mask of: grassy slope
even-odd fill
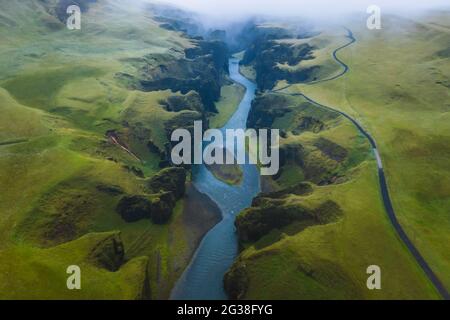
[[[0,291],[3,292],[1,298],[16,299],[35,299],[39,300],[60,299],[136,299],[141,297],[145,278],[148,259],[143,257],[130,260],[116,272],[111,272],[105,269],[99,268],[91,261],[87,255],[99,242],[109,237],[110,233],[104,234],[90,234],[75,241],[49,249],[39,249],[24,245],[19,245],[0,251],[0,257],[2,261],[0,265]],[[66,270],[69,265],[78,265],[81,270],[81,290],[67,290],[66,283],[67,277]],[[4,263],[6,261],[14,261],[14,264]]]
[[[252,299],[288,298],[293,299],[334,299],[338,298],[369,299],[398,299],[439,298],[437,293],[400,241],[388,220],[381,200],[375,160],[371,156],[346,174],[348,179],[345,183],[314,188],[313,195],[301,197],[291,196],[291,200],[314,208],[325,199],[334,200],[342,209],[345,217],[340,221],[329,225],[312,227],[298,233],[293,226],[273,232],[245,250],[240,255],[249,279],[249,287],[245,298]],[[342,106],[344,111],[356,116],[375,135],[386,163],[389,182],[396,207],[403,224],[410,232],[412,224],[434,232],[424,232],[421,238],[415,231],[413,239],[434,240],[427,243],[436,251],[427,250],[421,246],[428,259],[433,259],[433,254],[440,254],[439,259],[431,261],[443,280],[450,275],[440,266],[446,266],[447,244],[445,232],[449,228],[445,214],[448,210],[448,192],[438,179],[448,179],[448,171],[444,155],[446,147],[441,144],[446,140],[445,127],[445,94],[443,86],[428,86],[420,90],[436,103],[413,108],[401,104],[390,106],[378,103],[380,97],[371,97],[372,90],[381,96],[399,89],[395,85],[400,81],[431,83],[419,80],[425,75],[413,74],[411,66],[423,66],[419,63],[445,65],[442,60],[432,58],[434,53],[446,45],[446,34],[435,34],[433,48],[428,50],[428,55],[414,56],[418,52],[410,48],[424,48],[425,44],[417,44],[411,39],[405,43],[394,44],[392,37],[399,39],[385,27],[384,39],[371,39],[371,34],[356,32],[359,43],[341,54],[344,61],[348,61],[352,71],[341,79],[319,85],[309,86],[298,85],[291,88],[290,92],[301,90],[324,104]],[[283,143],[298,141],[305,145],[318,136],[323,136],[357,154],[369,150],[366,141],[362,150],[360,143],[365,140],[347,120],[341,120],[338,125],[318,134],[308,132],[297,136],[290,135]],[[397,176],[415,178],[414,187],[409,193],[404,184],[409,180],[399,180],[396,186],[392,170],[395,166],[394,154],[398,155],[408,144],[413,145],[415,150],[429,150],[426,155],[437,154],[426,162],[433,161],[433,176],[427,177],[427,169],[418,174],[418,162],[408,152],[408,158],[398,163]],[[413,217],[414,208],[423,198],[416,193],[417,186],[421,186],[422,194],[434,198],[427,207],[437,213],[426,220],[420,216],[421,224],[413,222],[420,217]],[[369,291],[366,287],[366,268],[373,263],[382,267],[382,291]],[[390,136],[390,140],[382,140],[381,132],[393,132],[400,130],[391,128],[401,128],[403,133],[413,134],[413,138],[408,141],[399,136]],[[275,122],[274,127],[289,129],[292,113]],[[386,56],[392,60],[389,66],[395,70],[402,69],[405,74],[400,79],[398,70],[387,75],[386,61],[381,59]],[[337,40],[329,43],[344,42],[345,30],[335,32]],[[290,172],[287,177],[277,182],[288,186],[295,172]],[[440,126],[422,132],[415,130],[418,126],[423,130],[434,121]],[[419,146],[417,139],[421,137],[434,144]],[[399,108],[395,117],[387,117],[395,112],[394,106]],[[368,36],[372,41],[369,47],[365,41]],[[435,65],[434,77],[438,77],[438,69]],[[418,36],[411,31],[407,31],[413,38]],[[381,123],[376,129],[372,123]],[[433,196],[427,190],[436,190]],[[403,99],[396,94],[395,100]],[[387,44],[380,48],[379,42]],[[402,198],[403,210],[399,205]],[[421,88],[416,85],[413,90]]]
[[[125,114],[128,121],[148,121],[153,140],[159,145],[164,145],[165,134],[162,128],[163,122],[173,116],[160,107],[158,101],[169,96],[170,92],[137,93],[119,85],[115,78],[117,72],[135,72],[128,60],[150,54],[170,54],[176,59],[190,43],[178,34],[159,28],[149,15],[117,1],[100,1],[83,15],[82,31],[70,31],[56,21],[34,0],[17,2],[2,2],[0,22],[13,21],[14,25],[1,25],[0,64],[0,195],[0,243],[1,268],[7,268],[8,290],[1,290],[0,298],[18,298],[30,286],[44,297],[68,297],[60,289],[48,287],[46,282],[32,282],[34,270],[29,267],[13,268],[6,261],[15,261],[24,255],[32,255],[46,269],[41,278],[65,279],[65,263],[70,260],[70,254],[54,260],[53,249],[38,249],[37,246],[52,246],[63,240],[51,241],[43,239],[43,233],[50,230],[47,221],[56,221],[52,215],[68,212],[67,208],[75,208],[87,213],[75,218],[75,238],[89,232],[121,230],[128,259],[145,255],[150,257],[150,274],[153,297],[167,297],[172,284],[188,260],[191,250],[186,243],[185,231],[181,222],[182,202],[178,207],[172,222],[167,226],[156,226],[147,221],[130,224],[124,223],[114,210],[119,198],[99,191],[96,187],[100,184],[120,186],[127,193],[142,193],[143,181],[124,169],[123,165],[136,166],[149,176],[158,170],[158,158],[139,145],[134,148],[143,159],[141,163],[119,148],[106,143],[105,132],[112,129],[119,129]],[[105,273],[92,267],[92,272],[103,273],[101,281],[95,282],[96,288],[81,291],[76,298],[131,298],[120,293],[124,290],[134,291],[137,283],[132,281],[119,285],[119,274]],[[132,274],[134,268],[123,266],[124,277]],[[16,285],[11,279],[21,280],[17,291],[10,289]],[[67,244],[78,251],[79,241]],[[108,161],[106,157],[114,157],[116,161]],[[65,281],[54,285],[65,285]]]
[[[237,84],[233,84],[231,85],[223,86],[221,93],[222,97],[216,106],[218,111],[218,114],[211,117],[210,120],[210,128],[222,128],[226,124],[237,109],[245,93],[245,89],[241,86]]]
[[[332,54],[334,50],[343,44],[345,44],[347,40],[337,37],[331,32],[327,32],[325,31],[311,38],[305,39],[284,39],[276,41],[277,43],[284,44],[288,44],[292,46],[300,46],[303,44],[308,44],[313,47],[314,47],[312,59],[300,61],[300,63],[294,66],[289,66],[287,63],[283,64],[278,63],[277,67],[283,70],[294,71],[300,71],[319,66],[320,68],[316,69],[309,77],[313,81],[327,78],[341,72],[342,68],[332,57]]]
[[[447,49],[450,38],[450,28],[442,27],[448,20],[448,12],[426,17],[423,22],[396,17],[385,17],[383,31],[369,32],[358,25],[353,26],[358,43],[341,53],[341,57],[350,64],[351,72],[339,80],[314,86],[300,86],[294,88],[327,105],[335,106],[357,118],[371,133],[377,141],[384,163],[391,195],[399,219],[413,241],[446,286],[450,288],[450,255],[448,251],[450,219],[448,214],[450,206],[450,168],[448,160],[450,155],[449,106],[449,56],[441,54]]]
[[[317,134],[309,132],[296,136],[289,135],[283,143],[301,142],[303,146],[308,146],[320,136],[339,144],[351,152],[350,159],[355,159],[356,167],[345,173],[347,182],[325,186],[316,186],[312,195],[306,196],[291,196],[291,201],[314,208],[325,200],[334,200],[344,212],[344,218],[339,222],[323,226],[311,227],[299,233],[294,225],[273,232],[242,253],[250,279],[250,285],[246,298],[255,299],[400,299],[437,298],[437,295],[411,257],[399,241],[385,214],[378,189],[378,180],[375,160],[368,154],[369,146],[350,123],[341,118],[330,129]],[[383,271],[383,291],[369,291],[366,287],[366,267],[374,264],[381,266]],[[287,185],[291,184],[289,178],[300,170],[296,167],[287,172],[287,178],[278,180],[278,184]],[[329,161],[319,154],[315,154],[317,162]],[[273,126],[283,127],[282,123]],[[273,239],[282,239],[274,242]]]

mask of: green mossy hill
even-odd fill
[[[338,114],[318,108],[301,97],[270,93],[258,95],[254,102],[248,121],[248,126],[255,129],[266,128],[280,129],[281,135],[279,152],[280,156],[280,170],[278,174],[265,180],[263,193],[254,200],[251,207],[243,211],[237,218],[235,223],[242,251],[239,257],[224,278],[225,287],[230,298],[235,299],[244,299],[255,296],[251,288],[255,287],[254,279],[261,279],[264,283],[268,281],[265,275],[271,268],[264,264],[267,259],[277,261],[282,265],[285,257],[290,257],[290,253],[278,248],[279,244],[292,237],[299,237],[322,227],[332,228],[344,220],[346,212],[336,200],[320,197],[311,203],[308,199],[315,198],[319,188],[326,186],[331,187],[338,187],[343,183],[351,179],[353,170],[368,158],[369,148],[362,138],[354,138],[357,134]],[[286,289],[273,286],[273,295],[268,293],[267,297],[289,298],[284,293]],[[352,281],[345,282],[341,278],[348,278],[343,271],[331,276],[335,282],[339,278],[342,283],[353,288]],[[303,272],[298,274],[293,270],[290,276],[294,282]],[[313,276],[311,271],[304,271],[306,277]],[[337,270],[339,266],[328,266]],[[310,289],[310,295],[316,289]]]
[[[264,236],[269,234],[272,230],[279,229],[288,226],[294,222],[298,222],[307,225],[325,224],[337,221],[342,215],[342,211],[336,203],[329,201],[312,210],[304,207],[298,204],[291,204],[279,199],[259,198],[255,204],[257,205],[245,210],[237,218],[235,223],[239,239],[242,244],[249,242],[255,242],[259,240]]]
[[[168,222],[172,215],[176,202],[171,192],[165,192],[167,193],[154,194],[147,196],[124,196],[117,205],[117,211],[125,221],[129,223],[138,221],[144,219],[151,219],[156,224],[164,224]]]
[[[92,227],[96,218],[105,210],[109,209],[111,203],[115,203],[124,192],[123,188],[105,183],[96,181],[90,178],[85,177],[81,178],[69,179],[56,185],[44,194],[27,214],[25,219],[19,223],[15,230],[16,236],[25,241],[45,247],[49,247],[55,245],[74,240],[79,237],[88,232]]]
[[[311,31],[311,25],[303,24],[297,20],[294,23],[292,20],[290,24],[286,24],[286,18],[282,21],[278,21],[278,23],[274,21],[268,21],[264,22],[262,19],[260,23],[248,23],[236,37],[237,41],[232,44],[235,51],[238,52],[254,47],[256,41],[261,39],[265,40],[288,39],[307,39],[317,34],[317,31]],[[259,52],[257,50],[253,50],[252,54],[248,53],[252,57]]]
[[[96,266],[104,268],[110,271],[117,271],[123,265],[124,261],[125,251],[124,246],[119,233],[112,233],[111,236],[104,239],[97,244],[92,250],[89,255],[89,258]]]
[[[340,116],[336,113],[331,112],[319,108],[300,97],[297,97],[273,93],[266,93],[264,94],[259,94],[252,103],[252,107],[247,122],[248,127],[259,129],[264,128],[273,127],[276,123],[276,127],[286,132],[290,131],[296,135],[299,135],[305,132],[309,132],[318,133],[331,127],[326,125]]]
[[[150,7],[139,1],[104,0],[94,1],[25,0],[21,1],[0,1],[0,151],[0,299],[22,298],[57,299],[130,299],[146,297],[165,299],[195,250],[199,240],[214,224],[217,214],[206,208],[203,212],[204,220],[213,217],[212,222],[195,226],[186,223],[184,205],[191,200],[184,197],[185,174],[158,174],[162,168],[170,167],[170,135],[173,130],[192,124],[194,120],[205,119],[219,97],[226,70],[220,61],[225,61],[226,51],[219,52],[224,44],[213,43],[209,46],[180,32],[173,32],[161,27]],[[83,261],[87,260],[83,269],[83,290],[71,294],[65,286],[67,266]],[[95,241],[96,252],[81,244],[90,234],[114,231],[122,232],[123,252],[118,241],[107,242]],[[82,8],[82,30],[68,30],[65,25],[67,6],[74,3]],[[160,83],[152,88],[142,88],[140,80]],[[143,196],[149,202],[134,201],[136,196]],[[153,181],[154,190],[150,190],[149,181]],[[141,210],[149,203],[150,210]],[[116,213],[119,206],[123,215]]]
[[[204,119],[203,115],[197,112],[193,111],[184,111],[178,113],[170,120],[166,122],[165,127],[166,134],[169,138],[172,135],[173,131],[179,128],[185,129],[189,131],[193,134],[194,128],[194,122],[199,121]]]
[[[182,111],[177,113],[176,113],[174,117],[167,121],[164,125],[164,129],[166,138],[166,142],[164,146],[164,157],[165,161],[160,164],[161,167],[166,167],[171,165],[171,151],[173,147],[180,142],[170,140],[172,134],[176,129],[182,128],[189,131],[192,137],[194,136],[194,121],[203,121],[203,130],[207,130],[209,126],[209,122],[206,118],[205,115],[195,111]],[[192,138],[191,145],[192,151],[194,147],[194,141]],[[188,168],[191,166],[187,165],[185,166]]]
[[[315,226],[324,225],[338,222],[343,216],[343,212],[339,205],[333,201],[329,200],[322,203],[316,208],[307,208],[298,203],[293,204],[279,199],[272,199],[260,197],[253,206],[240,214],[236,221],[236,228],[242,248],[258,248],[258,249],[267,247],[283,239],[283,234],[295,235]],[[244,250],[242,256],[237,260],[226,274],[224,278],[224,283],[225,289],[230,299],[245,299],[250,283],[250,279],[247,268],[247,261],[245,257],[246,250]],[[253,261],[259,261],[256,259],[264,257],[265,253],[262,251]],[[278,254],[275,251],[273,255]]]
[[[156,58],[152,55],[130,60],[130,62],[135,70],[132,74],[124,73],[117,74],[123,83],[127,83],[131,87],[139,90],[148,91],[166,90],[169,89],[173,92],[180,92],[185,95],[191,91],[198,92],[205,109],[210,112],[217,112],[215,103],[219,101],[221,93],[221,87],[225,80],[225,76],[227,71],[228,53],[226,44],[219,41],[208,41],[191,39],[192,47],[185,49],[185,56],[177,59],[162,54]]]
[[[74,241],[46,249],[31,248],[26,246],[16,246],[0,251],[1,262],[0,267],[0,291],[7,295],[11,299],[29,299],[46,300],[63,299],[74,300],[83,299],[93,300],[100,299],[149,299],[151,295],[148,273],[149,260],[145,257],[137,258],[125,261],[123,257],[124,251],[120,233],[116,232],[94,233],[88,234]],[[66,272],[67,268],[73,265],[79,266],[81,270],[81,282],[82,290],[68,290],[66,284],[68,276]],[[13,264],[4,261],[14,260]]]
[[[450,258],[448,247],[450,240],[450,221],[448,212],[450,207],[450,167],[449,102],[450,73],[449,52],[450,35],[448,25],[450,11],[444,9],[431,12],[423,12],[422,16],[386,15],[382,33],[375,35],[357,23],[346,25],[354,34],[357,43],[338,52],[338,57],[349,65],[350,72],[335,81],[331,81],[316,85],[296,85],[287,90],[292,93],[302,93],[319,102],[339,109],[355,118],[371,135],[379,147],[391,199],[399,222],[430,267],[446,288],[450,291]],[[333,31],[338,38],[346,32],[341,29]]]
[[[179,92],[185,94],[193,90],[199,93],[207,110],[212,112],[216,112],[215,103],[220,99],[221,79],[221,74],[214,66],[214,60],[210,57],[204,56],[193,61],[184,59],[175,61],[171,61],[162,66],[159,66],[148,73],[144,72],[137,81],[137,89],[148,91],[166,90],[169,89],[175,92]],[[141,68],[144,69],[148,67],[145,63]]]
[[[228,71],[228,60],[230,56],[228,45],[224,42],[220,40],[209,40],[197,39],[193,41],[196,45],[195,47],[185,49],[186,58],[190,59],[194,59],[200,56],[212,56],[215,68],[218,70],[223,70]]]
[[[282,80],[283,85],[316,81],[336,75],[343,68],[332,57],[333,50],[346,42],[334,35],[298,22],[286,22],[286,18],[283,21],[260,22],[256,24],[249,24],[238,37],[240,43],[246,45],[239,50],[246,50],[242,62],[245,67],[256,71],[256,81],[260,90],[271,90]]]
[[[148,6],[154,14],[154,19],[160,23],[160,27],[173,31],[177,31],[188,34],[193,38],[199,36],[197,35],[204,32],[202,25],[198,23],[200,16],[194,12],[190,11],[185,11],[174,6],[169,4],[159,3],[148,3]]]
[[[221,69],[228,70],[228,59],[230,54],[227,42],[227,33],[223,30],[206,30],[200,22],[204,18],[192,12],[185,12],[174,7],[167,6],[163,4],[149,4],[155,14],[155,20],[161,23],[160,26],[169,30],[175,30],[187,34],[195,45],[185,50],[186,59],[194,59],[199,56],[207,56],[209,55],[213,57],[215,67],[219,70]]]
[[[279,30],[275,34],[271,28],[257,27],[252,31],[257,33],[252,40],[248,50],[247,49],[242,62],[245,65],[252,65],[257,72],[256,80],[258,87],[262,90],[272,89],[279,80],[285,80],[292,83],[301,82],[308,80],[319,66],[313,66],[304,70],[292,71],[279,68],[279,64],[285,64],[289,66],[296,66],[303,60],[309,60],[313,58],[313,51],[315,48],[306,43],[302,43],[295,45],[288,43],[277,42],[277,40],[286,39],[297,39],[308,35],[295,34],[291,32],[283,32]]]
[[[193,91],[184,96],[171,96],[165,100],[160,102],[163,107],[168,111],[177,112],[184,111],[182,110],[196,111],[203,114],[204,113],[203,106],[202,101],[201,103],[201,98],[198,93]]]
[[[144,196],[124,196],[119,202],[117,207],[117,211],[125,221],[129,222],[133,222],[138,221],[145,218],[151,218],[152,204],[151,200]]]
[[[349,42],[348,31],[338,26],[324,29],[319,33],[297,40],[287,33],[275,32],[274,40],[260,41],[260,49],[248,54],[251,67],[259,73],[274,65],[269,53],[282,50],[276,46],[310,47],[312,54],[295,65],[295,61],[276,62],[275,68],[291,74],[277,81],[264,74],[258,74],[260,88],[270,89],[275,81],[280,97],[261,94],[255,101],[248,127],[268,127],[281,130],[281,167],[278,176],[264,179],[263,189],[267,194],[282,191],[303,182],[309,184],[313,191],[300,195],[283,192],[269,198],[262,196],[254,201],[253,207],[244,211],[238,219],[242,225],[241,238],[258,240],[241,243],[241,254],[224,278],[226,289],[231,299],[267,300],[280,299],[440,299],[438,293],[401,241],[386,214],[380,192],[377,164],[368,141],[349,120],[330,110],[309,102],[302,95],[352,116],[374,137],[380,148],[393,204],[401,224],[443,283],[448,283],[449,276],[446,257],[448,230],[446,187],[441,183],[448,175],[446,134],[436,135],[449,126],[444,99],[447,81],[443,75],[450,65],[446,60],[449,35],[442,21],[448,21],[448,11],[412,18],[387,16],[382,32],[374,34],[356,22],[348,21],[357,42],[333,55],[336,50]],[[375,262],[383,268],[383,290],[367,290],[367,268]],[[305,72],[313,70],[306,81],[316,83],[292,83],[292,73]],[[285,24],[261,24],[258,29],[299,25],[285,20]],[[268,64],[255,69],[258,55],[266,57]],[[347,64],[350,71],[342,76],[342,66],[335,60],[336,56]],[[303,214],[306,220],[291,221]],[[281,223],[270,215],[279,215]]]
[[[258,95],[252,103],[252,108],[250,112],[247,121],[248,128],[249,127],[257,129],[264,128],[269,128],[273,125],[276,118],[280,118],[292,112],[291,108],[289,108],[289,98],[285,96],[281,95]]]
[[[183,197],[186,189],[185,185],[187,176],[187,173],[185,169],[181,167],[173,167],[164,169],[155,175],[147,181],[148,188],[154,192],[170,192],[173,194],[175,201]]]
[[[186,170],[179,167],[165,168],[147,181],[147,186],[149,195],[136,195],[124,196],[118,203],[116,210],[127,223],[135,222],[144,219],[151,219],[156,224],[165,224],[170,220],[177,201],[184,197],[186,189]]]
[[[270,94],[260,94],[255,100],[247,122],[248,127],[257,129],[264,128],[279,129],[281,133],[280,156],[280,171],[272,178],[282,188],[294,185],[302,181],[308,181],[318,185],[324,185],[344,182],[346,178],[346,173],[350,168],[358,165],[367,155],[369,149],[361,153],[364,144],[361,139],[358,143],[358,147],[351,153],[341,142],[335,142],[333,137],[328,137],[329,132],[337,130],[345,120],[336,113],[319,108],[301,97],[288,96],[280,94],[268,93]]]

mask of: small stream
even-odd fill
[[[241,185],[231,186],[219,180],[202,164],[193,168],[193,181],[197,189],[211,198],[218,206],[222,212],[223,220],[207,233],[196,252],[191,262],[171,293],[171,299],[180,300],[216,300],[227,299],[223,286],[223,276],[231,266],[238,254],[238,243],[234,223],[236,215],[251,205],[252,201],[260,192],[260,176],[258,168],[254,165],[242,165],[243,178]],[[246,88],[246,93],[235,113],[229,121],[221,130],[232,129],[246,129],[246,124],[252,102],[255,97],[256,85],[239,73],[239,60],[232,58],[229,62],[230,78]]]

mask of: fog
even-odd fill
[[[170,3],[185,9],[197,12],[208,16],[219,21],[231,20],[237,20],[247,16],[264,15],[289,16],[304,16],[314,19],[338,19],[347,14],[356,13],[366,14],[367,8],[371,5],[378,5],[385,12],[410,15],[424,12],[425,10],[444,7],[450,8],[450,0],[163,0],[162,2]]]

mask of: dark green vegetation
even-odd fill
[[[65,26],[65,7],[70,1],[45,0],[3,1],[0,5],[0,213],[0,298],[77,299],[134,299],[167,298],[173,285],[189,261],[203,235],[220,220],[220,211],[208,198],[198,193],[189,183],[190,176],[188,168],[171,168],[169,135],[180,126],[192,125],[194,119],[206,119],[215,113],[215,103],[221,101],[221,86],[230,82],[226,79],[227,50],[225,44],[217,40],[193,39],[180,32],[162,27],[150,7],[129,6],[121,0],[77,1],[83,9],[82,31],[69,31]],[[76,264],[82,268],[82,291],[70,291],[66,288],[67,266]]]
[[[316,80],[327,72],[336,71],[337,66],[328,67],[319,63],[309,64],[309,62],[314,60],[319,52],[328,44],[327,39],[323,38],[319,43],[308,41],[318,33],[311,31],[311,26],[303,25],[297,26],[298,22],[291,25],[281,25],[268,23],[257,25],[250,25],[243,31],[241,41],[248,42],[248,48],[245,52],[242,62],[245,65],[252,65],[256,73],[256,81],[259,87],[264,90],[273,88],[278,81],[283,80],[293,83],[299,82]]]
[[[421,65],[410,48],[420,48],[431,45],[429,51],[442,52],[448,42],[448,30],[432,30],[412,24],[399,29],[392,26],[382,34],[384,40],[378,39],[376,32],[368,36],[363,20],[349,27],[358,30],[355,37],[364,43],[343,49],[338,55],[352,68],[349,73],[332,81],[318,84],[320,80],[331,78],[340,73],[342,67],[333,59],[332,52],[348,42],[346,30],[339,28],[306,34],[285,24],[266,23],[255,27],[260,30],[250,40],[250,51],[246,52],[245,70],[255,70],[257,82],[261,90],[285,88],[288,83],[294,85],[279,92],[262,92],[255,101],[248,123],[251,128],[281,128],[281,170],[278,175],[263,181],[263,191],[250,208],[241,213],[236,222],[242,253],[224,278],[225,288],[231,298],[246,299],[396,299],[439,298],[438,294],[416,262],[399,239],[386,214],[380,194],[376,163],[367,140],[349,120],[330,110],[320,108],[300,96],[289,96],[290,93],[303,93],[328,106],[333,106],[354,116],[375,135],[380,149],[395,147],[397,152],[381,152],[387,159],[387,173],[388,183],[398,175],[430,176],[449,178],[445,165],[438,165],[440,156],[432,157],[438,170],[432,173],[427,169],[405,171],[402,166],[415,167],[415,158],[401,158],[395,171],[391,167],[395,162],[388,159],[401,150],[403,145],[415,141],[398,137],[385,140],[379,132],[392,132],[403,126],[398,124],[385,125],[388,119],[409,119],[418,125],[408,126],[408,132],[414,131],[415,135],[423,135],[423,123],[428,123],[431,110],[438,108],[440,116],[445,118],[444,95],[434,96],[434,104],[423,103],[427,111],[419,117],[410,117],[412,100],[402,100],[407,91],[395,86],[395,82],[408,82],[429,76],[411,72],[397,77],[382,68],[388,60],[393,64],[401,64],[407,49],[413,61],[408,67]],[[439,266],[445,264],[445,255],[436,256],[444,247],[448,249],[448,242],[443,235],[430,247],[421,246],[421,250],[430,260],[444,281],[449,274]],[[366,288],[366,268],[374,264],[381,266],[383,274],[383,290],[371,291]],[[403,55],[396,54],[394,49],[399,47],[391,42],[393,49],[377,47],[378,40],[386,43],[386,38],[398,39],[399,34],[408,34],[407,46],[402,49]],[[398,90],[397,103],[388,110],[380,107],[386,100],[381,96],[388,91]],[[405,192],[404,186],[396,184],[394,188],[389,184],[395,206]],[[441,66],[446,65],[441,55],[421,56],[421,60]],[[426,236],[427,231],[420,236],[411,229],[415,222],[403,218],[402,223],[412,234],[414,241]],[[445,197],[434,203],[433,208],[438,212],[449,208]],[[420,194],[441,194],[441,188],[428,186],[428,191]],[[374,55],[369,52],[367,38],[372,39],[370,43],[381,51]],[[440,142],[445,141],[447,135],[442,130],[445,126],[443,121],[435,130],[441,130]],[[434,67],[434,75],[441,80],[432,83],[444,83],[443,74]],[[367,101],[366,91],[374,89],[379,95]],[[425,143],[419,147],[427,146],[439,154],[445,149]],[[428,95],[439,87],[430,86],[420,92]],[[436,35],[432,43],[425,40],[427,31]],[[377,77],[368,71],[372,65],[378,66]],[[437,230],[449,230],[443,220]],[[371,77],[372,81],[362,81],[362,76]],[[430,22],[439,17],[429,16]]]

